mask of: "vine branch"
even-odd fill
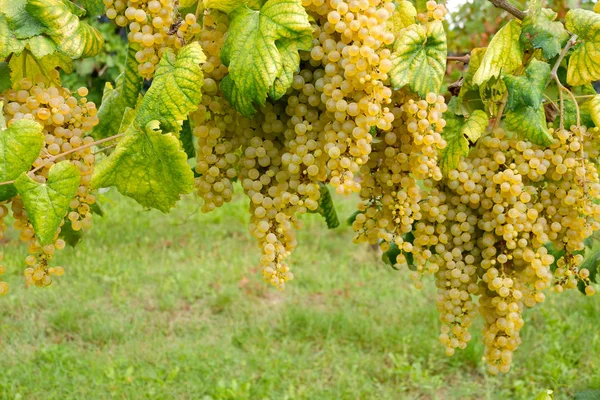
[[[555,81],[558,89],[560,102],[559,113],[560,111],[560,119],[559,126],[562,131],[564,128],[564,100],[563,91],[567,91],[572,97],[572,93],[562,85],[559,78],[557,73],[558,69],[564,58],[572,46],[576,43],[578,36],[574,34],[567,42],[556,61],[551,70],[550,75],[549,83],[553,80]],[[573,100],[577,108],[577,114],[578,126],[580,118],[576,100],[573,97]]]
[[[470,61],[470,54],[466,54],[462,56],[447,56],[447,61],[451,61],[460,62],[466,64],[468,64]]]
[[[516,18],[520,20],[523,20],[525,16],[525,12],[524,12],[511,4],[506,0],[489,0],[495,7],[503,9],[512,15]]]
[[[99,140],[95,141],[83,146],[78,147],[62,153],[49,157],[45,160],[53,161],[70,154],[110,141],[115,140],[123,136],[124,136],[124,132],[119,134],[115,135]],[[44,167],[44,164],[41,165],[28,172],[28,174],[33,173],[39,170]],[[10,181],[0,182],[0,186],[12,184],[16,181],[12,180]]]

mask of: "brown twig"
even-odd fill
[[[503,9],[512,15],[516,18],[520,20],[523,20],[525,16],[525,13],[521,10],[511,4],[506,0],[489,0],[495,7]]]
[[[447,56],[447,61],[453,61],[460,62],[466,64],[468,64],[470,61],[470,54],[466,54],[462,56]]]

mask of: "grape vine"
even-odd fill
[[[247,196],[251,216],[248,229],[258,243],[263,280],[282,290],[294,277],[291,266],[303,213],[321,213],[330,229],[340,225],[330,190],[359,199],[357,209],[349,220],[357,242],[380,246],[385,261],[397,269],[408,268],[413,285],[420,289],[431,274],[437,290],[441,343],[450,357],[472,339],[471,325],[481,315],[486,362],[491,373],[507,372],[521,340],[525,309],[544,302],[548,289],[560,293],[573,288],[593,296],[600,259],[600,179],[597,167],[600,153],[600,98],[590,83],[600,79],[600,10],[570,9],[563,22],[539,0],[532,0],[525,11],[500,0],[490,2],[506,12],[507,21],[486,46],[462,55],[448,55],[444,20],[448,10],[436,1],[378,0],[89,0],[81,5],[59,0],[0,0],[0,195],[0,240],[10,220],[27,248],[23,268],[26,285],[47,286],[66,269],[56,263],[57,251],[78,243],[102,209],[97,200],[98,189],[112,187],[146,207],[168,212],[184,194],[197,193],[204,213],[230,203],[237,187]],[[94,56],[103,49],[103,37],[88,21],[101,9],[128,40],[125,69],[114,84],[107,83],[100,107],[87,99],[88,89],[62,87],[59,71],[70,74],[73,60]],[[448,86],[453,95],[442,92],[448,61],[466,65],[460,80]],[[0,275],[13,265],[5,266],[0,250]],[[0,281],[0,294],[8,293],[8,284]]]

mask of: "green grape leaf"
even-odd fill
[[[462,156],[467,156],[469,152],[469,143],[463,132],[464,118],[452,115],[452,112],[443,114],[446,121],[446,125],[443,131],[442,135],[447,144],[440,152],[439,164],[440,168],[445,175],[457,166]]]
[[[69,204],[75,195],[80,184],[80,171],[76,166],[67,161],[63,161],[51,166],[46,183],[41,184],[33,180],[24,172],[15,182],[15,186],[24,203],[24,207],[32,224],[40,244],[47,245],[52,243],[61,222],[69,210]]]
[[[0,62],[0,93],[3,92],[8,89],[11,88],[12,84],[10,78],[10,68],[8,63],[6,62]]]
[[[506,114],[505,121],[506,128],[511,131],[518,134],[536,144],[544,146],[551,144],[553,139],[548,130],[543,105],[537,108],[531,107],[532,106],[521,107]]]
[[[554,257],[554,261],[553,262],[550,266],[551,271],[554,272],[556,269],[558,260],[566,254],[566,250],[564,248],[560,249],[558,249],[554,243],[550,241],[546,243],[545,242],[544,247],[548,250],[548,254],[552,255]]]
[[[235,9],[243,5],[245,5],[252,9],[257,10],[261,8],[265,1],[259,0],[203,0],[204,8],[207,9],[215,9],[223,12],[228,14]]]
[[[39,35],[45,32],[46,28],[37,20],[27,13],[25,7],[27,3],[27,0],[0,0],[0,9],[6,17],[10,28],[16,37],[20,39],[25,39]]]
[[[464,81],[463,88],[472,88],[476,85],[473,84],[473,78],[480,66],[487,49],[488,48],[482,47],[478,47],[480,48],[475,48],[471,51],[470,56],[469,64],[464,76]]]
[[[401,0],[396,3],[396,7],[391,17],[387,22],[387,27],[390,32],[394,33],[397,40],[400,36],[400,31],[405,28],[411,25],[416,23],[417,12],[414,6],[410,1],[405,0]]]
[[[116,82],[116,86],[114,89],[109,81],[106,83],[101,104],[98,110],[99,123],[93,128],[92,136],[97,139],[112,136],[119,133],[120,124],[116,122],[122,122],[127,107],[133,109],[136,107],[143,84],[143,79],[138,72],[138,63],[135,58],[136,49],[130,46],[126,57],[125,68],[122,74],[117,77]]]
[[[357,215],[365,213],[363,212],[365,211],[356,210],[348,217],[346,221],[347,225],[351,226],[354,222],[356,219]]]
[[[9,65],[11,72],[11,80],[15,88],[21,79],[27,77],[33,79],[39,75],[43,75],[56,85],[60,85],[60,81],[58,76],[53,77],[49,72],[59,67],[67,73],[72,72],[72,61],[70,57],[60,52],[53,53],[38,59],[33,56],[30,51],[24,51],[17,56],[13,55],[10,60]]]
[[[33,163],[39,155],[44,143],[44,136],[42,133],[42,126],[34,121],[24,119],[18,120],[12,123],[11,127],[7,128],[5,120],[2,112],[2,102],[0,102],[0,182],[4,182],[13,181],[24,172],[28,171]],[[12,185],[0,185],[0,202],[7,200],[13,197],[16,193],[14,186]]]
[[[489,123],[489,117],[487,113],[481,110],[474,110],[471,114],[467,119],[461,129],[461,133],[466,137],[473,143],[474,143],[480,138],[487,128]]]
[[[81,21],[70,6],[61,0],[28,0],[26,7],[27,12],[48,28],[46,33],[56,44],[59,50],[73,59],[84,57],[91,57],[97,55],[104,45],[104,40],[100,32],[94,28],[90,26],[87,22]]]
[[[534,49],[542,49],[542,54],[546,59],[550,59],[559,54],[562,48],[566,43],[570,36],[561,22],[556,20],[557,14],[550,9],[542,8],[542,0],[532,0],[530,4],[522,23],[522,27],[521,40],[530,40]]]
[[[438,20],[425,26],[421,25],[412,25],[402,31],[394,44],[394,50],[391,56],[392,68],[389,73],[393,88],[400,88],[408,84],[413,91],[424,97],[429,92],[439,92],[444,76],[446,68],[447,44],[443,24]]]
[[[90,18],[96,17],[105,13],[105,6],[102,0],[79,0],[79,2],[87,12],[86,13],[86,17]],[[180,7],[183,7],[182,3],[183,2],[179,1]]]
[[[588,269],[590,273],[589,277],[590,281],[596,283],[597,281],[598,268],[600,263],[600,249],[597,245],[593,247],[585,249],[584,258],[583,262],[579,267],[579,269]],[[580,279],[578,283],[578,288],[581,293],[585,294],[585,290],[586,284]]]
[[[300,58],[295,40],[281,39],[278,43],[278,48],[280,52],[282,61],[282,68],[280,73],[278,74],[268,92],[269,97],[275,100],[281,98],[292,84],[294,74],[298,69]]]
[[[193,134],[190,120],[189,119],[184,120],[182,125],[182,129],[180,135],[180,140],[182,144],[183,149],[187,155],[188,160],[196,157],[196,152],[194,142],[194,138]]]
[[[569,11],[566,15],[566,28],[574,34],[578,35],[578,40],[574,47],[568,63],[567,76],[567,83],[572,86],[579,86],[600,79],[600,15],[593,12],[581,9],[575,9]]]
[[[577,109],[574,102],[570,99],[565,99],[563,103],[564,105],[564,126],[568,128],[574,125],[577,125]],[[592,118],[591,114],[590,105],[590,101],[588,101],[579,105],[580,124],[587,127],[592,127],[595,125]],[[558,116],[558,121],[560,121],[560,113]]]
[[[96,188],[112,186],[116,186],[119,192],[134,199],[144,207],[153,208],[166,212],[179,200],[181,194],[191,193],[194,189],[194,176],[187,162],[187,156],[181,147],[179,139],[171,133],[163,134],[159,129],[159,121],[150,121],[142,131],[132,125],[118,143],[115,151],[97,166],[92,177],[92,186]]]
[[[508,74],[512,72],[522,65],[523,57],[523,49],[520,39],[521,29],[519,21],[512,20],[499,30],[490,41],[489,45],[473,78],[473,84],[481,86],[493,77],[500,77],[501,74]]]
[[[596,127],[600,127],[600,95],[596,95],[587,103],[589,103],[588,107],[590,112],[591,118]]]
[[[387,251],[382,254],[382,261],[390,266],[394,269],[398,270],[400,269],[396,268],[397,263],[397,257],[402,253],[404,253],[408,267],[411,271],[416,271],[416,267],[413,256],[411,252],[403,252],[398,246],[395,242],[391,242]],[[414,236],[412,232],[410,232],[402,235],[403,240],[412,244],[414,241]]]
[[[56,44],[49,38],[45,36],[35,36],[27,40],[27,44],[26,46],[30,51],[33,56],[38,59],[41,59],[46,56],[54,53],[57,49]],[[66,59],[66,56],[62,57]]]
[[[272,94],[281,95],[285,88],[280,85],[291,83],[291,76],[298,67],[299,58],[295,53],[293,58],[289,56],[299,50],[310,50],[312,46],[312,28],[300,0],[268,0],[259,11],[253,10],[244,5],[236,8],[229,13],[230,23],[228,33],[220,55],[222,61],[229,69],[228,79],[220,86],[227,99],[239,112],[248,117],[252,116],[256,111],[254,105],[264,106],[270,88],[279,77],[279,87]]]
[[[163,130],[177,135],[181,128],[181,123],[191,111],[195,110],[201,101],[202,95],[201,89],[203,81],[203,74],[200,64],[207,60],[198,42],[192,42],[184,47],[175,55],[171,49],[166,50],[156,70],[152,85],[143,98],[135,122],[140,127],[145,127],[150,121],[158,120]]]
[[[323,216],[329,229],[337,228],[340,224],[332,197],[330,193],[329,189],[327,185],[320,183],[320,194],[319,205],[317,209],[312,212],[318,213]]]
[[[5,58],[12,53],[20,53],[24,47],[24,43],[15,36],[9,27],[8,23],[4,15],[0,13],[0,60]]]
[[[83,237],[83,231],[81,230],[75,231],[72,227],[71,221],[67,218],[64,223],[61,227],[61,230],[59,236],[61,238],[70,246],[74,248],[82,241]]]
[[[524,76],[519,76],[507,75],[504,78],[508,92],[508,100],[506,106],[506,110],[514,110],[520,107],[530,106],[536,109],[541,105],[545,88],[549,78],[551,69],[550,65],[542,61],[533,59],[526,68]]]

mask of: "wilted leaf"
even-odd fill
[[[566,25],[567,29],[578,36],[578,40],[569,59],[567,74],[567,83],[572,86],[579,86],[600,79],[600,15],[593,12],[581,9],[575,9],[568,12],[566,16]]]

